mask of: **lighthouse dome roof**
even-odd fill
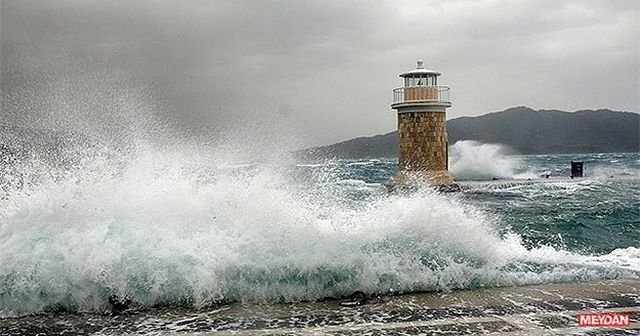
[[[427,69],[424,68],[423,61],[422,59],[418,59],[416,69],[406,72],[403,73],[398,76],[403,77],[412,77],[416,76],[425,75],[440,76],[441,74],[433,70]]]

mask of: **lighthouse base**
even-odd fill
[[[442,170],[438,171],[402,171],[391,181],[386,185],[388,190],[391,192],[400,191],[411,191],[426,187],[432,187],[443,192],[453,192],[461,190],[460,186],[453,181],[447,170]]]

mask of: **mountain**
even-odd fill
[[[522,154],[548,154],[610,152],[640,152],[640,114],[607,110],[584,110],[573,112],[554,110],[535,110],[522,106],[508,109],[504,111],[487,114],[475,117],[462,117],[446,121],[450,145],[460,140],[474,140],[485,143],[501,143]],[[397,157],[397,131],[369,137],[361,137],[326,146],[312,148],[299,152],[301,159],[327,158],[360,159],[366,158]]]

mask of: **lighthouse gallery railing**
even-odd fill
[[[410,86],[408,87],[400,87],[393,90],[393,104],[408,102],[421,102],[450,103],[450,88],[447,86]]]

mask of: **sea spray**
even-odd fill
[[[450,164],[450,171],[453,177],[457,180],[490,180],[496,178],[502,179],[525,178],[536,177],[535,173],[529,171],[528,167],[524,167],[522,161],[516,157],[509,154],[508,148],[499,144],[488,144],[470,140],[466,140],[457,142],[449,148]]]
[[[173,150],[146,147],[117,158],[109,157],[85,162],[81,169],[69,170],[65,174],[45,175],[36,181],[13,189],[0,201],[0,310],[3,316],[51,310],[107,311],[109,294],[127,295],[140,307],[163,305],[203,307],[220,301],[271,302],[309,300],[346,295],[356,290],[380,294],[426,290],[442,290],[535,283],[638,276],[639,270],[635,264],[621,263],[616,255],[600,258],[580,255],[548,246],[526,248],[519,235],[505,230],[500,218],[469,205],[459,196],[439,194],[427,189],[408,195],[387,195],[381,186],[369,194],[365,202],[348,202],[339,192],[361,183],[341,183],[340,174],[330,174],[325,167],[319,176],[312,174],[301,180],[289,176],[286,161],[232,165],[238,151],[229,151],[227,146],[223,151],[210,147],[208,153],[180,148]],[[315,188],[333,181],[341,188]]]

